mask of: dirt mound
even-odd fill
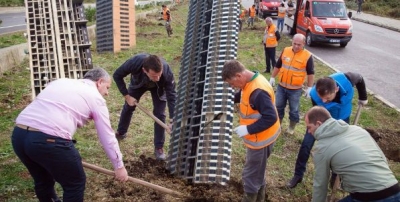
[[[381,129],[377,130],[370,128],[366,128],[366,129],[375,140],[377,142],[381,149],[384,153],[386,157],[387,158],[391,160],[396,162],[400,162],[400,130],[395,131],[397,130]]]
[[[219,202],[228,201],[240,201],[242,197],[243,191],[242,183],[234,179],[231,179],[226,186],[215,184],[189,184],[186,180],[178,178],[173,175],[167,170],[165,168],[166,164],[162,161],[158,161],[152,158],[141,155],[140,158],[135,161],[130,161],[124,162],[129,175],[136,178],[182,193],[184,195],[188,196],[188,198],[180,199],[176,198],[156,190],[150,189],[140,185],[135,185],[131,183],[121,184],[111,179],[106,183],[104,184],[104,188],[109,191],[109,195],[113,197],[113,198],[124,199],[131,201],[171,201],[204,202],[221,201]]]

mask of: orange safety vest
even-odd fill
[[[252,7],[250,8],[249,9],[249,16],[251,17],[255,17],[256,13],[256,9]]]
[[[264,36],[264,39],[265,45],[267,48],[270,47],[276,47],[278,45],[278,41],[277,41],[275,33],[276,33],[276,27],[273,23],[270,27],[266,26],[265,30],[266,32]]]
[[[290,89],[300,89],[304,82],[307,75],[306,69],[307,63],[312,54],[309,51],[304,49],[296,53],[293,52],[292,47],[286,47],[282,53],[281,58],[282,62],[282,66],[280,69],[279,75],[280,85],[283,87]]]
[[[257,121],[257,120],[261,118],[261,114],[250,106],[250,95],[257,89],[261,89],[267,92],[271,97],[272,103],[275,103],[275,99],[274,90],[266,79],[263,76],[259,75],[251,81],[246,84],[242,91],[239,114],[240,116],[240,125],[250,125]],[[248,148],[253,149],[260,149],[265,147],[275,142],[278,137],[279,137],[281,130],[279,119],[278,117],[277,120],[270,128],[255,134],[246,135],[243,139],[244,143]],[[277,111],[275,110],[277,118],[278,116]]]
[[[168,11],[169,13],[169,8],[165,8],[167,9],[163,9],[163,19],[167,21],[168,19],[169,21],[169,18],[167,14]]]
[[[244,8],[239,16],[240,19],[244,19],[245,17],[246,11]]]
[[[286,13],[286,8],[284,7],[278,7],[278,18],[284,18]]]

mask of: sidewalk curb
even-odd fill
[[[357,21],[373,25],[388,29],[394,31],[400,32],[400,29],[386,25],[385,25],[375,22],[372,21],[359,18],[353,16],[351,19]]]

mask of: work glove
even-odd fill
[[[367,106],[368,100],[360,100],[359,99],[358,104],[364,107],[366,104]]]
[[[270,81],[270,84],[273,88],[275,85],[275,78],[271,77],[269,83]]]
[[[237,133],[237,135],[241,138],[246,135],[248,135],[248,133],[247,126],[245,125],[241,125],[239,126],[234,129],[235,133]]]
[[[310,98],[310,92],[312,88],[313,87],[307,87],[306,91],[305,92],[305,96],[306,98]]]

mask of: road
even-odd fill
[[[0,19],[3,21],[1,25],[0,26],[0,34],[1,34],[18,31],[26,30],[25,13],[26,12],[17,12],[15,13],[1,13],[0,15]]]

